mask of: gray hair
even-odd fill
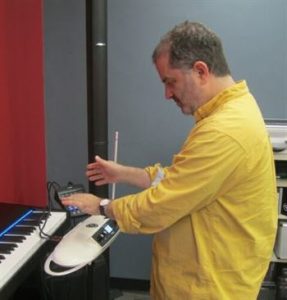
[[[160,55],[167,53],[169,56],[169,63],[172,68],[187,69],[191,69],[196,61],[202,61],[206,63],[209,69],[215,76],[222,76],[229,75],[230,71],[226,60],[220,38],[212,31],[200,23],[186,21],[174,27],[173,29],[163,36],[159,43],[154,50],[152,58],[155,64]]]

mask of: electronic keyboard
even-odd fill
[[[56,232],[57,229],[63,224],[66,219],[66,212],[51,212],[49,213],[40,209],[35,209],[15,204],[0,203],[0,298],[4,299],[3,295],[6,285],[10,284],[16,274],[23,268],[25,264],[40,248],[47,240],[49,236]],[[42,229],[43,231],[40,236]]]

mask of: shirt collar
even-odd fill
[[[225,103],[241,95],[249,92],[249,90],[247,84],[245,80],[243,80],[236,83],[230,87],[226,89],[225,89],[207,102],[198,108],[194,113],[194,117],[196,122],[201,121],[199,120],[203,119],[208,116],[219,107],[223,105]]]

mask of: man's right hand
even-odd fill
[[[112,161],[105,160],[98,156],[95,157],[95,162],[88,164],[87,167],[86,175],[90,181],[92,181],[98,186],[111,183],[116,183],[120,181],[120,178],[122,166],[119,164]]]
[[[149,176],[144,169],[140,168],[131,167],[122,165],[109,160],[105,160],[98,156],[95,157],[95,162],[88,164],[86,174],[89,180],[94,182],[98,186],[106,184],[115,183],[125,183],[139,187],[144,189],[150,187],[151,183]]]

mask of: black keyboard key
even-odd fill
[[[18,248],[17,244],[5,243],[0,243],[0,254],[10,254],[17,246]]]
[[[49,213],[45,212],[41,213],[43,212],[38,213],[40,212],[36,213],[33,213],[28,216],[26,216],[28,217],[24,219],[24,221],[29,220],[39,221],[39,222],[48,218],[49,217]]]
[[[0,238],[0,243],[1,241],[3,242],[7,242],[22,243],[26,238],[25,236],[17,235],[5,235]]]
[[[22,228],[23,230],[27,230],[27,232],[31,232],[31,233],[35,231],[37,227],[38,226],[23,226],[18,224],[15,228]]]
[[[32,227],[38,226],[40,222],[37,220],[26,220],[26,219],[22,221],[17,225],[26,226],[34,226]]]
[[[7,233],[17,235],[31,235],[34,230],[34,228],[32,231],[32,229],[28,227],[23,227],[17,226],[13,228]]]
[[[0,247],[0,254],[12,254],[10,253],[14,250],[12,249],[13,250],[5,249],[1,249]]]

